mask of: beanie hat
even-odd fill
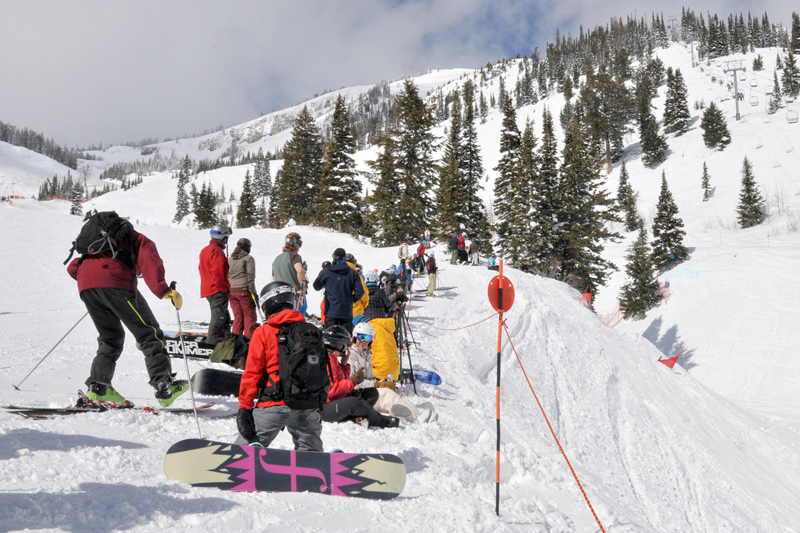
[[[346,255],[346,253],[344,249],[340,247],[336,249],[335,249],[332,255],[334,260],[343,260]]]

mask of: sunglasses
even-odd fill
[[[369,343],[373,341],[373,336],[368,334],[357,334],[355,338],[359,341],[365,341]]]
[[[286,242],[290,243],[294,243],[298,245],[298,247],[302,247],[302,240],[293,238],[286,238]]]

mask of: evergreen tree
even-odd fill
[[[331,128],[331,139],[323,158],[322,179],[320,185],[318,203],[321,215],[320,222],[322,226],[333,227],[356,234],[362,224],[360,202],[361,204],[361,183],[358,179],[353,156],[356,150],[356,144],[351,130],[350,117],[344,97],[339,94],[334,109]]]
[[[711,186],[710,185],[710,176],[709,176],[706,162],[704,160],[703,167],[703,173],[701,182],[701,186],[704,191],[703,197],[703,201],[707,201],[710,197]]]
[[[269,165],[269,160],[264,156],[263,149],[259,148],[258,152],[255,158],[252,185],[254,197],[266,197],[270,195],[272,186]]]
[[[784,61],[782,78],[783,84],[783,93],[794,98],[797,98],[800,93],[800,70],[798,67],[795,56],[795,52],[790,48]]]
[[[753,176],[752,166],[746,156],[743,161],[742,178],[742,185],[739,197],[739,204],[737,208],[737,220],[742,228],[747,228],[755,226],[763,222],[766,217],[764,207],[764,200]]]
[[[451,104],[450,127],[447,131],[442,162],[439,168],[439,184],[436,200],[438,213],[435,234],[441,239],[446,241],[455,233],[460,231],[467,217],[464,208],[462,195],[463,187],[463,176],[461,148],[462,142],[462,125],[460,101],[459,96],[456,92]]]
[[[317,201],[322,171],[322,161],[323,153],[321,135],[313,117],[305,105],[296,118],[291,138],[286,144],[283,151],[284,161],[281,171],[281,187],[277,190],[276,207],[276,215],[281,219],[292,218],[302,225],[319,221],[319,207]]]
[[[664,270],[670,265],[682,261],[688,257],[688,249],[682,244],[685,234],[683,221],[678,217],[678,208],[669,189],[664,171],[662,171],[662,183],[657,208],[657,212],[653,222],[652,231],[654,239],[653,248],[653,262],[658,269]]]
[[[506,95],[506,102],[500,104],[504,111],[500,141],[500,158],[495,169],[498,173],[494,187],[494,201],[495,231],[497,239],[495,248],[504,256],[510,253],[513,216],[512,206],[515,193],[514,187],[516,178],[520,170],[521,142],[521,136],[516,121],[516,111]]]
[[[536,200],[535,208],[537,229],[541,238],[541,247],[533,251],[536,257],[530,264],[548,277],[556,277],[558,260],[555,251],[557,236],[557,214],[560,210],[561,202],[559,187],[559,159],[558,148],[552,116],[548,109],[544,109],[542,115],[542,140],[539,152],[539,171],[538,178],[534,184],[535,188],[532,194]]]
[[[279,169],[276,174],[272,192],[270,196],[270,202],[267,216],[268,226],[272,228],[279,228],[283,227],[288,218],[284,218],[283,213],[278,211],[280,202],[279,198],[283,187],[282,170]]]
[[[621,310],[624,318],[642,318],[647,311],[659,303],[661,299],[658,293],[659,285],[647,240],[647,230],[641,225],[638,237],[629,248],[627,256],[626,272],[628,280],[622,288],[622,293],[619,301]]]
[[[604,143],[607,169],[608,174],[612,169],[612,162],[619,158],[619,152],[614,148],[622,145],[622,138],[629,130],[629,123],[632,117],[633,100],[622,78],[618,77],[614,78],[602,67],[597,74],[590,75],[580,92],[580,99],[586,114],[583,120],[589,125],[591,134],[596,141]],[[565,117],[568,121],[565,126],[569,125],[572,117]]]
[[[780,86],[777,75],[777,71],[775,69],[773,79],[773,91],[770,96],[769,105],[767,110],[768,114],[773,114],[777,112],[782,106],[782,94]]]
[[[192,212],[196,212],[198,207],[198,200],[199,194],[195,183],[193,182],[190,189],[190,203]]]
[[[629,176],[624,160],[620,172],[620,178],[618,188],[617,201],[624,214],[624,224],[625,230],[629,232],[633,231],[640,226],[640,217],[636,205],[634,193],[629,181]]]
[[[397,164],[396,160],[398,151],[397,142],[391,136],[387,135],[378,138],[376,142],[379,148],[377,159],[368,163],[372,170],[369,179],[375,185],[373,194],[367,199],[372,209],[368,216],[368,222],[371,227],[380,229],[371,242],[378,246],[386,246],[395,244],[403,240],[413,242],[412,237],[416,237],[418,233],[407,227],[407,222],[403,218],[401,184],[397,170]]]
[[[668,146],[664,137],[659,133],[657,122],[652,112],[652,106],[651,102],[657,87],[653,80],[654,74],[645,71],[639,73],[639,78],[636,90],[636,103],[643,163],[647,166],[652,167],[657,166],[665,160]]]
[[[78,216],[83,216],[82,199],[83,195],[83,191],[82,186],[79,181],[73,185],[70,197],[72,201],[70,210],[70,214]]]
[[[701,121],[701,129],[703,129],[703,137],[705,145],[710,148],[716,148],[722,151],[732,141],[728,129],[726,120],[721,110],[717,107],[715,103],[711,102],[709,106],[704,112]]]
[[[178,181],[177,185],[178,189],[176,204],[176,212],[173,221],[179,224],[190,211],[191,205],[189,196],[185,189],[189,182],[191,171],[191,163],[187,154],[184,158],[178,174]]]
[[[256,196],[253,191],[251,181],[249,167],[246,172],[237,210],[237,226],[240,228],[247,228],[255,226],[259,223],[259,214],[256,202]]]
[[[673,73],[670,67],[667,71],[667,92],[664,115],[664,129],[665,133],[675,133],[679,136],[685,133],[688,129],[691,117],[688,105],[688,95],[686,86],[679,68]]]
[[[613,201],[603,187],[600,172],[600,164],[592,155],[588,137],[582,130],[578,121],[574,120],[567,132],[563,152],[563,161],[560,171],[559,193],[562,202],[556,217],[560,226],[556,232],[555,252],[559,263],[555,277],[579,289],[594,287],[593,298],[598,287],[604,285],[610,271],[616,269],[615,265],[602,257],[605,241],[619,239],[620,235],[609,230],[607,223],[619,220],[613,210]]]
[[[534,207],[541,201],[537,194],[542,188],[540,180],[540,165],[536,139],[534,134],[532,121],[528,120],[522,135],[520,147],[520,164],[514,186],[514,194],[511,207],[512,216],[511,221],[511,233],[509,258],[514,266],[519,266],[522,262],[535,266],[539,255],[544,246],[540,227],[549,225],[549,220],[543,217]]]
[[[474,85],[470,80],[464,84],[463,91],[464,99],[462,129],[462,144],[460,152],[462,175],[462,188],[463,206],[466,217],[463,223],[469,238],[481,243],[483,253],[488,253],[491,247],[490,238],[490,230],[483,203],[478,193],[482,189],[481,182],[484,172],[475,122]]]
[[[197,197],[197,206],[195,210],[195,221],[200,229],[207,229],[218,223],[216,211],[216,196],[212,188],[204,182]]]

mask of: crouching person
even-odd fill
[[[323,331],[324,343],[329,353],[331,385],[328,396],[328,402],[323,409],[323,420],[327,422],[341,422],[347,420],[354,420],[365,419],[370,427],[388,428],[399,426],[399,419],[392,416],[384,416],[373,408],[379,397],[378,390],[373,387],[360,389],[354,394],[355,385],[364,382],[364,370],[362,369],[351,375],[348,362],[349,354],[350,335],[347,329],[340,325],[333,325]]]
[[[258,442],[267,448],[280,431],[285,427],[291,436],[296,450],[323,451],[321,436],[322,425],[320,408],[324,398],[315,407],[303,408],[292,408],[285,404],[283,386],[279,373],[280,365],[279,337],[283,326],[305,322],[303,315],[293,309],[296,299],[295,289],[291,284],[274,280],[262,289],[259,302],[267,318],[264,325],[256,329],[251,340],[245,369],[241,379],[239,398],[240,406],[237,416],[237,426],[240,434],[236,444],[247,444]],[[320,362],[325,365],[324,350]],[[319,392],[327,397],[327,388]]]

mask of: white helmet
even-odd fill
[[[373,327],[367,322],[361,322],[354,326],[352,335],[355,340],[359,335],[369,335],[370,339],[374,339],[375,335],[375,331]]]
[[[432,250],[431,249],[428,253],[428,256],[431,257],[435,257],[435,252]]]

